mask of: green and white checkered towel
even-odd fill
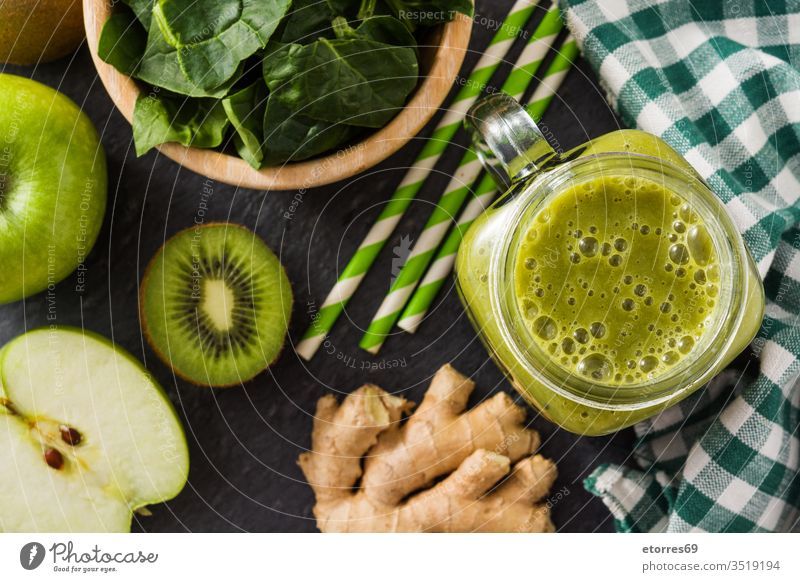
[[[713,531],[797,531],[800,523],[800,184],[800,0],[561,0],[567,22],[607,92],[610,102],[626,124],[661,136],[691,162],[725,204],[744,236],[764,278],[768,301],[765,320],[752,349],[759,357],[757,374],[724,373],[696,395],[635,428],[640,439],[634,453],[641,470],[608,465],[599,467],[587,480],[586,487],[606,502],[620,531]]]

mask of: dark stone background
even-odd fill
[[[194,223],[204,186],[214,188],[205,220],[231,220],[256,230],[279,255],[293,284],[296,302],[288,341],[297,341],[310,321],[308,302],[320,303],[418,151],[431,127],[385,163],[351,180],[306,192],[259,192],[213,183],[153,152],[138,160],[134,154],[130,127],[107,96],[84,45],[75,56],[35,68],[5,67],[6,72],[32,77],[67,94],[83,108],[99,129],[109,160],[109,203],[103,231],[87,263],[87,290],[76,294],[74,276],[57,286],[58,324],[82,326],[110,337],[138,357],[166,388],[185,426],[190,445],[191,469],[188,487],[170,503],[152,507],[153,517],[138,518],[134,531],[316,531],[311,512],[313,496],[294,461],[309,443],[312,416],[317,399],[329,390],[347,393],[368,380],[419,402],[431,375],[447,361],[476,380],[478,387],[471,401],[476,403],[499,390],[512,390],[476,339],[452,287],[446,290],[417,335],[400,334],[389,339],[377,359],[358,349],[360,335],[390,284],[393,249],[403,235],[415,238],[458,160],[458,152],[451,152],[426,185],[335,328],[328,348],[307,365],[288,348],[275,366],[244,387],[224,390],[199,389],[176,379],[143,341],[137,313],[137,289],[144,267],[166,238]],[[530,422],[543,436],[542,452],[558,463],[560,475],[556,488],[569,493],[554,505],[554,520],[561,531],[612,531],[611,518],[602,503],[584,491],[581,481],[601,462],[628,463],[633,437],[629,430],[607,438],[581,438],[559,429],[531,411]],[[620,127],[605,101],[594,75],[582,60],[568,77],[543,120],[565,149]],[[42,295],[0,308],[0,344],[29,329],[46,324],[46,306]],[[494,31],[476,22],[465,71],[473,65]],[[512,1],[478,1],[479,22],[502,19]],[[361,370],[362,365],[399,363],[400,368]],[[296,197],[297,207],[291,220],[284,217]],[[508,75],[509,64],[500,69],[494,83]]]

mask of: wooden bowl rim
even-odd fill
[[[167,143],[157,147],[160,152],[182,166],[208,178],[239,187],[263,190],[303,190],[336,182],[353,176],[381,162],[397,151],[419,133],[441,105],[451,89],[465,57],[471,33],[472,19],[459,13],[454,20],[443,25],[439,46],[435,50],[430,70],[405,107],[389,124],[360,141],[321,158],[255,170],[240,158],[215,151],[183,146],[176,143]],[[114,6],[107,0],[83,0],[84,22],[88,46],[98,74],[110,97],[127,121],[131,123],[135,102],[141,90],[135,81],[101,60],[97,54],[97,44],[103,25],[112,12]]]

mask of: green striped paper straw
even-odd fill
[[[343,271],[316,314],[312,323],[295,348],[297,353],[306,360],[310,360],[324,340],[399,222],[443,152],[447,148],[460,126],[466,112],[480,95],[516,39],[518,33],[532,16],[539,0],[517,0],[473,70],[453,100],[450,107],[419,154],[416,160]]]
[[[460,216],[456,224],[439,250],[434,261],[419,286],[414,292],[401,316],[398,327],[410,333],[414,333],[424,318],[434,299],[452,271],[459,246],[464,235],[477,217],[484,211],[497,195],[496,186],[490,174],[486,173],[474,190],[472,198]],[[577,43],[569,36],[564,42],[556,56],[544,74],[541,81],[526,107],[529,114],[538,122],[541,118],[558,90],[578,53]]]
[[[452,220],[464,203],[470,192],[470,188],[481,172],[482,166],[474,152],[469,149],[460,162],[455,174],[448,185],[423,229],[410,254],[372,320],[359,345],[370,353],[377,353],[400,315],[402,310],[434,256],[436,250],[446,235]],[[517,60],[515,68],[503,84],[501,90],[519,99],[533,81],[535,73],[563,26],[557,6],[554,2],[534,32],[528,39],[525,47]]]

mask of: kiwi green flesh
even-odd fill
[[[184,230],[167,242],[151,263],[142,288],[142,312],[147,335],[154,349],[179,376],[197,384],[213,386],[229,386],[248,381],[268,367],[279,355],[284,343],[291,312],[292,298],[290,283],[279,260],[260,238],[247,229],[236,225],[214,224]]]

